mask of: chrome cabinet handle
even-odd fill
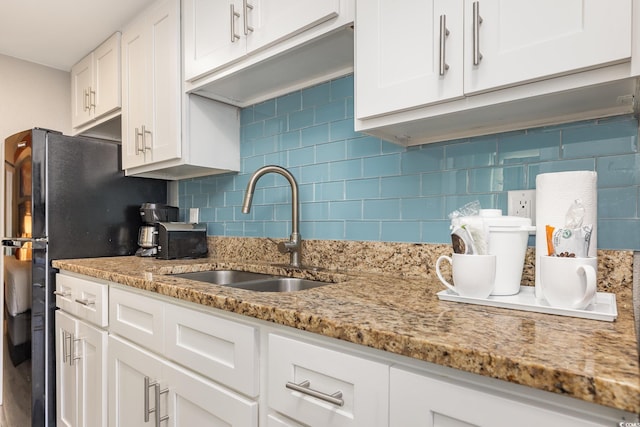
[[[65,297],[67,297],[71,295],[71,292],[67,291],[57,291],[57,290],[53,292],[54,294],[55,295]]]
[[[246,37],[249,33],[254,31],[254,28],[248,24],[248,18],[249,10],[253,10],[254,6],[248,3],[248,0],[243,0],[243,18],[244,30],[244,34]]]
[[[235,18],[239,18],[240,14],[239,13],[235,11],[234,6],[232,3],[230,6],[230,29],[231,41],[233,44],[236,40],[240,39],[240,37],[235,31]]]
[[[439,58],[439,75],[444,77],[446,70],[449,70],[449,66],[446,62],[446,38],[450,33],[446,26],[446,15],[440,15],[440,22],[439,43],[440,47]]]
[[[168,393],[168,388],[161,391],[159,382],[155,381],[151,381],[149,377],[145,375],[144,380],[144,423],[149,422],[151,412],[154,413],[156,427],[159,427],[161,422],[169,419],[169,416],[167,415],[163,417],[160,416],[160,398],[161,394]],[[154,386],[155,408],[150,408],[149,397],[149,389]]]
[[[143,132],[139,132],[138,128],[136,126],[135,131],[135,154],[137,155],[141,153],[144,153],[145,150],[142,148],[140,148],[140,139],[143,138]],[[143,129],[144,131],[144,126]]]
[[[155,385],[155,381],[151,382],[149,377],[145,375],[144,380],[144,423],[149,422],[151,412],[155,412],[156,408],[150,409],[149,406],[149,388]],[[157,407],[157,400],[156,405]]]
[[[89,102],[89,91],[88,89],[84,89],[83,92],[83,111],[86,111],[90,109]]]
[[[169,415],[161,416],[160,413],[160,395],[168,393],[168,387],[161,391],[160,385],[157,381],[154,385],[155,391],[155,399],[157,408],[155,412],[155,423],[156,427],[160,427],[160,423],[169,419]]]
[[[479,33],[479,29],[480,25],[483,21],[479,13],[479,2],[475,1],[473,4],[473,65],[479,65],[482,58],[482,54],[480,52],[480,48]]]
[[[70,336],[71,335],[67,332],[63,330],[63,359],[62,364],[66,363],[68,357],[67,348],[67,340]]]
[[[342,391],[337,391],[332,394],[327,394],[310,388],[310,381],[305,380],[298,384],[291,382],[286,382],[286,388],[308,395],[338,406],[344,406],[344,401],[342,398]]]
[[[94,110],[95,113],[96,101],[96,92],[89,87],[89,111],[92,107]]]
[[[152,144],[147,145],[147,133],[149,136],[151,140],[152,136],[152,132],[146,129],[144,124],[143,126],[142,124],[142,130],[143,152],[148,150],[149,151],[153,150],[152,149]]]
[[[81,358],[75,356],[75,343],[82,340],[80,339],[76,339],[73,334],[63,331],[63,364],[66,363],[68,358],[69,366],[75,366],[75,361]],[[69,343],[69,349],[67,353],[67,340]]]
[[[82,305],[86,306],[95,305],[95,300],[82,299],[78,298],[74,301]]]
[[[70,334],[70,346],[69,359],[69,363],[70,367],[75,365],[75,361],[80,359],[80,357],[76,357],[75,353],[76,353],[75,347],[76,349],[75,343],[81,341],[81,339],[78,339],[74,338],[73,334]]]

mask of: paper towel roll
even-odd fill
[[[535,292],[537,300],[542,298],[539,269],[539,259],[541,255],[548,255],[545,226],[550,225],[556,227],[563,227],[566,223],[566,214],[572,203],[577,199],[581,200],[585,209],[585,214],[583,225],[592,224],[593,228],[588,252],[589,256],[597,256],[597,173],[592,171],[568,171],[570,172],[547,173],[536,175],[536,259]]]

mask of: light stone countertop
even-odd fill
[[[638,348],[634,327],[633,311],[630,304],[618,304],[618,318],[614,323],[443,301],[435,295],[443,286],[433,279],[384,274],[345,273],[328,270],[314,271],[285,269],[269,263],[248,263],[207,258],[192,260],[162,260],[130,256],[54,261],[53,267],[264,320],[462,370],[565,395],[640,414],[640,377]],[[173,277],[165,274],[213,269],[234,269],[340,282],[330,285],[293,293],[270,293],[249,291]]]

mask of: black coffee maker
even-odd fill
[[[179,209],[176,207],[158,203],[143,203],[140,208],[140,214],[143,223],[139,230],[138,239],[139,248],[136,252],[136,256],[151,257],[157,256],[158,238],[158,222],[176,222],[178,218]]]

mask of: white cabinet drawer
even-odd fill
[[[88,280],[74,276],[58,273],[56,276],[56,305],[63,310],[100,327],[104,327],[108,326],[108,284],[101,282]]]
[[[162,355],[164,348],[164,305],[161,301],[135,293],[126,291],[116,288],[111,288],[109,300],[110,332],[120,335],[141,346],[156,352]]]
[[[258,334],[256,328],[228,320],[206,313],[166,303],[165,312],[166,347],[165,352],[167,357],[192,370],[252,397],[258,396],[259,391],[259,371]]]
[[[564,406],[557,398],[557,405],[537,399],[524,399],[522,395],[509,394],[480,387],[476,384],[457,383],[454,379],[427,375],[393,367],[390,370],[390,427],[451,426],[484,426],[507,427],[513,426],[516,419],[517,425],[533,427],[542,426],[589,427],[618,425],[615,418],[606,420],[583,409],[576,411]]]
[[[388,391],[389,369],[388,365],[277,335],[271,334],[268,341],[268,401],[269,407],[301,423],[309,425],[338,427],[345,426],[386,426],[388,419]],[[321,398],[288,388],[287,383],[300,384],[308,381],[308,388],[328,396],[341,391],[342,405],[328,402]]]

